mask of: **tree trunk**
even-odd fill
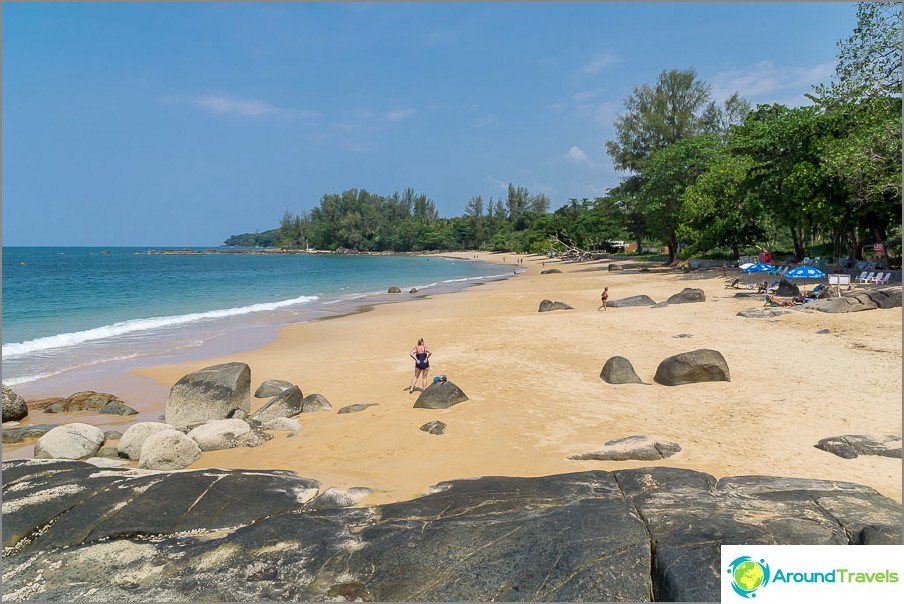
[[[673,265],[676,261],[678,250],[678,243],[676,238],[674,235],[670,235],[667,242],[668,250],[668,265]]]
[[[803,235],[797,227],[790,227],[791,234],[794,247],[795,251],[795,255],[799,261],[803,259],[806,255],[805,250],[803,243]]]

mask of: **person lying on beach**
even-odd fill
[[[409,393],[413,393],[419,376],[422,378],[422,390],[426,389],[427,385],[427,378],[429,370],[429,357],[433,354],[424,343],[423,338],[419,338],[417,344],[410,352],[410,356],[415,362],[415,368],[413,377],[409,389]]]
[[[790,301],[786,300],[781,300],[777,298],[772,294],[767,294],[766,298],[766,302],[765,306],[789,307],[799,303],[793,300]]]

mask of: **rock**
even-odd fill
[[[600,374],[600,378],[610,384],[618,384],[643,383],[641,379],[636,373],[631,363],[627,358],[619,356],[613,356],[608,359],[604,365]]]
[[[828,329],[823,329],[816,332],[814,333],[821,335],[829,334],[832,332]]]
[[[67,412],[87,410],[88,411],[98,411],[104,407],[107,403],[118,400],[115,395],[107,393],[100,393],[93,391],[84,391],[73,394],[66,399]]]
[[[99,470],[83,462],[4,461],[4,600],[67,601],[320,601],[350,599],[381,601],[720,601],[722,544],[832,545],[901,543],[901,504],[867,487],[850,483],[765,476],[715,478],[697,471],[664,467],[582,472],[531,478],[490,477],[444,482],[418,499],[377,506],[354,507],[354,497],[330,490],[317,497],[319,484],[283,472],[207,470],[150,473],[126,469]]]
[[[104,438],[106,442],[113,440],[120,440],[122,437],[122,433],[116,430],[109,430],[104,432]]]
[[[199,446],[193,439],[174,429],[170,429],[154,433],[145,440],[141,448],[138,468],[154,470],[179,470],[186,467],[201,457],[201,450]]]
[[[307,396],[302,400],[302,412],[305,413],[320,411],[329,411],[333,409],[329,401],[323,395],[315,393]]]
[[[439,409],[445,409],[465,401],[469,400],[463,391],[451,381],[433,382],[422,392],[414,404],[414,408]]]
[[[860,299],[849,296],[842,296],[825,299],[815,300],[805,305],[807,308],[826,313],[837,313],[858,312],[878,308],[874,303],[867,304],[863,304]]]
[[[107,457],[101,456],[96,457],[92,457],[85,460],[85,462],[97,467],[106,468],[113,468],[128,465],[128,461],[121,459]]]
[[[674,336],[672,337],[677,338],[692,338],[694,334],[682,333]]]
[[[619,265],[615,264],[609,264],[608,269],[608,271],[612,271],[623,270],[623,267]]]
[[[171,388],[166,406],[165,414],[166,422],[178,428],[192,423],[218,419],[225,419],[236,409],[250,412],[250,368],[247,364],[234,362],[204,368],[183,377]]]
[[[420,430],[436,435],[440,435],[444,433],[446,426],[443,422],[436,420],[424,424],[420,428]]]
[[[557,301],[543,300],[539,306],[539,312],[546,312],[563,309],[572,309],[574,308],[565,303]]]
[[[868,292],[878,308],[883,309],[898,308],[902,307],[902,286],[894,286]]]
[[[737,316],[748,318],[770,318],[796,312],[798,312],[798,307],[764,307],[762,308],[750,309],[738,312]]]
[[[118,459],[120,458],[117,447],[103,447],[97,452],[96,456],[106,458]]]
[[[100,448],[104,440],[103,433],[98,427],[82,423],[71,423],[54,428],[46,433],[34,445],[34,458],[39,459],[63,459],[76,460],[94,456]]]
[[[783,278],[781,278],[775,291],[775,295],[781,297],[799,297],[801,294],[798,286]]]
[[[577,460],[603,460],[620,461],[635,460],[652,461],[664,459],[670,457],[681,450],[680,445],[670,441],[655,439],[647,436],[637,435],[613,440],[606,442],[601,450],[584,454],[569,456],[568,459]]]
[[[124,404],[119,401],[110,401],[103,406],[99,411],[100,414],[119,415],[133,415],[138,413],[137,411],[129,406]]]
[[[273,435],[258,427],[253,427],[250,431],[235,438],[235,447],[256,447],[261,445],[265,442],[272,439]]]
[[[559,269],[553,268],[549,269],[543,270],[539,273],[542,274],[554,274],[563,272]]]
[[[248,414],[245,410],[241,409],[234,409],[229,415],[226,419],[239,419],[249,421]]]
[[[397,286],[393,286],[388,288],[388,293],[392,294],[401,293],[401,289]]]
[[[704,302],[706,299],[705,294],[702,289],[696,288],[685,288],[680,292],[673,295],[666,300],[666,303],[671,305],[674,304],[691,303]]]
[[[20,396],[7,386],[2,383],[2,422],[17,421],[25,418],[28,414],[28,407],[25,399]]]
[[[119,440],[118,449],[119,455],[134,460],[138,460],[140,455],[141,449],[144,442],[149,436],[162,431],[172,429],[172,426],[164,423],[152,422],[138,422],[129,427]]]
[[[58,427],[60,424],[39,424],[35,425],[12,428],[4,428],[2,431],[2,443],[7,444],[18,443],[31,438],[37,438],[42,436],[54,428]]]
[[[278,417],[265,422],[261,427],[266,430],[283,431],[298,431],[301,427],[300,421],[296,418]]]
[[[276,396],[255,412],[250,415],[250,419],[255,419],[264,423],[269,420],[279,417],[292,417],[302,412],[303,395],[301,390],[296,386],[292,386]]]
[[[48,406],[54,404],[64,403],[67,399],[60,397],[51,397],[49,398],[39,399],[27,401],[27,405],[30,410],[43,410]]]
[[[856,435],[842,435],[821,439],[814,447],[832,453],[845,459],[852,459],[862,455],[872,455],[902,459],[902,437],[891,435],[876,436]]]
[[[419,291],[415,288],[411,288],[409,291],[410,294],[415,294]]]
[[[254,394],[254,397],[259,398],[271,398],[294,386],[292,383],[284,380],[268,379],[263,382],[257,389]]]
[[[614,308],[644,306],[652,306],[657,303],[647,295],[637,295],[617,300],[609,301],[607,305]]]
[[[201,451],[207,451],[227,449],[237,447],[236,438],[248,433],[252,430],[248,423],[239,419],[225,419],[221,420],[212,420],[194,428],[186,435],[198,444]]]
[[[699,349],[694,351],[683,353],[669,357],[662,361],[657,369],[654,380],[661,384],[671,386],[701,382],[718,381],[731,381],[728,366],[722,354],[715,350]]]
[[[348,405],[339,409],[337,413],[340,414],[354,413],[362,411],[367,408],[379,405],[376,403],[368,403],[366,404],[354,404]]]

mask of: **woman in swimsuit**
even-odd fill
[[[415,366],[414,375],[409,389],[409,393],[413,393],[415,388],[416,382],[419,375],[422,377],[422,390],[426,389],[427,385],[427,377],[429,369],[429,358],[432,354],[425,344],[423,338],[419,338],[417,344],[410,353],[411,358],[415,361]]]

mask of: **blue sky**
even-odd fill
[[[663,69],[693,67],[719,100],[736,91],[753,103],[804,104],[812,85],[828,81],[836,63],[837,41],[850,35],[856,22],[854,3],[83,3],[2,3],[2,232],[4,245],[214,246],[232,234],[274,228],[286,208],[296,213],[317,206],[322,195],[359,187],[385,195],[411,187],[434,200],[441,216],[460,216],[470,196],[499,197],[510,182],[549,196],[555,209],[571,198],[594,198],[620,181],[603,146],[613,135],[612,123],[636,84],[652,83]]]

